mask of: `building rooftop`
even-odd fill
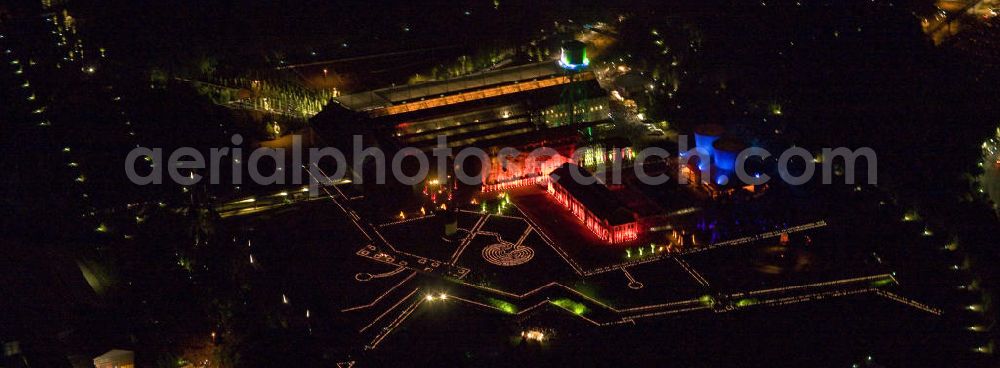
[[[635,221],[632,211],[626,209],[610,190],[599,180],[586,170],[572,163],[566,163],[551,172],[550,177],[556,184],[562,187],[572,196],[597,217],[606,221],[611,225],[620,225]],[[585,182],[591,184],[583,184],[579,181]],[[573,179],[578,178],[582,180]]]
[[[519,84],[530,82],[543,82],[537,88],[542,88],[559,83],[558,78],[564,77],[565,71],[554,61],[544,62],[486,71],[467,76],[447,80],[426,82],[417,84],[385,88],[336,97],[335,101],[348,108],[355,111],[368,111],[378,115],[391,114],[391,111],[378,112],[390,107],[423,101],[429,99],[460,95],[464,92],[484,90],[493,87],[516,85],[521,87],[513,92],[525,89],[533,89],[530,84]],[[507,90],[497,90],[495,94],[506,94]],[[582,73],[591,78],[592,73]],[[402,109],[407,112],[413,109]],[[543,83],[550,79],[549,83]]]

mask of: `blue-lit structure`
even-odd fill
[[[727,134],[722,126],[714,124],[706,124],[695,127],[695,148],[699,154],[686,160],[678,160],[685,165],[681,171],[690,181],[704,190],[713,198],[723,195],[727,196],[743,192],[756,193],[767,188],[759,185],[752,185],[741,180],[736,173],[736,167],[739,156],[749,146],[740,136]],[[751,174],[759,178],[760,174],[758,170],[744,166],[744,170],[749,169]],[[685,152],[681,152],[681,157],[685,156]]]
[[[563,41],[561,48],[561,53],[559,61],[559,65],[563,68],[568,70],[577,71],[585,69],[590,63],[589,59],[587,55],[586,45],[582,42],[574,40]]]
[[[726,136],[713,141],[713,159],[718,170],[723,173],[731,173],[735,168],[736,161],[739,154],[746,147],[743,142],[735,138]]]
[[[714,142],[718,139],[725,133],[725,129],[721,126],[716,124],[703,124],[694,128],[695,142],[695,147],[703,149],[712,156]]]

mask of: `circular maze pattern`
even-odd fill
[[[526,246],[518,245],[506,242],[501,242],[484,247],[482,251],[482,257],[488,262],[500,266],[515,266],[523,264],[530,261],[534,256],[534,252],[532,248]]]

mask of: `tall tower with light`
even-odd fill
[[[585,71],[590,63],[587,53],[586,45],[582,42],[575,40],[567,40],[562,42],[559,63],[569,81],[561,94],[562,101],[565,107],[565,111],[567,118],[564,124],[569,125],[578,123],[577,112],[577,106],[586,101],[587,97],[586,89],[579,81],[583,80],[581,72]],[[592,130],[588,127],[585,133],[588,138],[592,138]]]

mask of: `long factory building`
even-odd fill
[[[587,97],[574,102],[576,123],[582,125],[592,125],[608,122],[610,110],[606,92],[601,89],[592,72],[586,71],[569,73],[553,61],[506,68],[443,81],[436,81],[369,91],[337,97],[334,101],[345,110],[357,113],[363,117],[369,127],[377,132],[381,145],[391,141],[400,147],[407,146],[428,149],[433,147],[438,135],[447,135],[450,147],[477,146],[483,148],[499,144],[534,141],[533,136],[552,136],[551,132],[544,131],[566,125],[570,119],[563,97],[564,91],[571,85]]]

